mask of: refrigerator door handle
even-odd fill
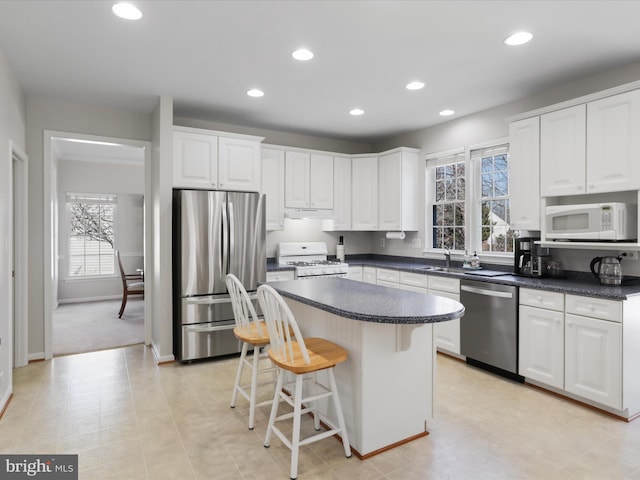
[[[235,257],[235,232],[234,209],[233,203],[229,201],[228,205],[229,229],[229,258],[228,256],[229,262],[229,269],[230,271],[231,258]]]
[[[214,326],[203,327],[201,326],[194,326],[185,328],[186,333],[187,332],[201,333],[218,332],[216,331],[232,330],[235,328],[236,324],[228,324],[230,325]]]
[[[229,256],[228,248],[229,246],[229,225],[227,215],[227,202],[222,203],[222,237],[223,241],[222,250],[222,257],[219,262],[220,268],[220,279],[228,272]]]

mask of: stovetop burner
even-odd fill
[[[313,260],[311,261],[287,261],[286,264],[293,266],[308,266],[329,265],[341,265],[341,262],[329,260]]]

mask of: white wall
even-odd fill
[[[26,114],[28,119],[26,151],[29,156],[29,295],[30,302],[29,317],[29,358],[44,358],[44,259],[43,253],[47,239],[43,239],[44,207],[43,190],[44,158],[43,131],[49,130],[147,141],[151,140],[151,119],[148,115],[121,110],[36,97],[28,97],[26,101]]]
[[[526,98],[432,127],[385,139],[374,145],[375,151],[381,151],[400,146],[420,148],[423,155],[454,149],[460,147],[482,143],[509,135],[507,118],[519,114],[617,86],[640,80],[640,63],[635,63],[625,67],[605,72],[573,82],[557,86]],[[374,253],[407,256],[421,256],[421,250],[412,246],[412,240],[417,237],[424,244],[425,235],[423,218],[420,232],[416,234],[409,234],[405,240],[386,240],[385,247],[379,246],[384,233],[373,233],[372,242]],[[567,269],[579,271],[588,271],[591,257],[613,254],[615,252],[593,251],[568,251],[564,249],[553,249],[552,256],[556,259],[563,261]],[[640,262],[623,261],[624,274],[640,275]],[[424,189],[416,200],[424,206]]]
[[[11,204],[12,180],[12,158],[10,150],[10,141],[14,142],[20,150],[26,151],[26,114],[25,97],[7,60],[2,50],[0,50],[0,340],[0,412],[6,404],[12,392],[13,341],[12,296],[11,276],[12,264],[12,237],[13,233]]]

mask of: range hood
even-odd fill
[[[285,208],[285,218],[296,219],[335,219],[334,209],[318,209],[296,208]]]

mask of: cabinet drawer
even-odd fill
[[[374,267],[363,267],[363,281],[367,283],[371,283],[375,284],[376,282],[376,268]]]
[[[622,302],[620,301],[572,295],[566,295],[566,312],[578,315],[606,320],[618,322],[622,322]]]
[[[377,269],[377,281],[392,282],[399,283],[399,271],[395,270]]]
[[[291,269],[286,271],[277,271],[267,272],[266,277],[267,282],[274,281],[291,280],[295,280],[295,273]]]
[[[564,294],[562,293],[526,288],[520,288],[519,293],[519,301],[520,305],[525,305],[557,311],[563,311],[564,307]]]
[[[437,290],[447,292],[455,293],[459,293],[460,285],[460,280],[453,278],[437,276],[428,276],[428,286],[429,290]]]
[[[415,273],[407,272],[400,272],[400,283],[404,285],[415,286],[417,287],[428,288],[428,276],[424,274]]]

